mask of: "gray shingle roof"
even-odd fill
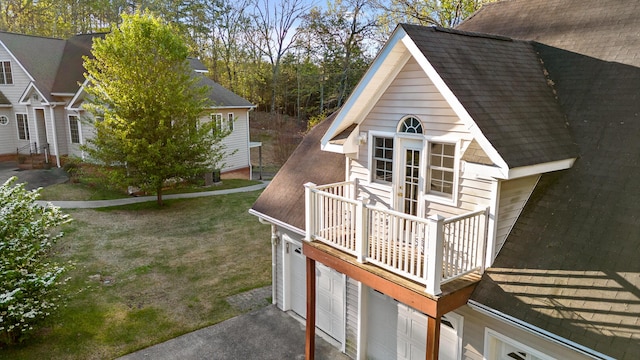
[[[640,53],[635,49],[640,49],[640,32],[638,26],[640,11],[640,1],[634,0],[511,0],[483,5],[479,11],[456,28],[460,30],[481,32],[491,34],[498,34],[520,39],[532,40],[604,60],[613,61],[640,66]]]
[[[199,84],[206,86],[210,89],[209,94],[209,98],[211,101],[213,107],[236,107],[247,108],[255,106],[249,101],[229,90],[209,78],[204,74],[196,74],[200,79]]]
[[[640,193],[640,96],[640,68],[637,59],[640,47],[640,3],[627,1],[560,1],[516,0],[488,6],[464,24],[463,29],[489,31],[494,23],[496,32],[511,36],[530,37],[554,46],[535,44],[535,48],[554,82],[559,101],[570,125],[569,130],[579,149],[579,158],[571,169],[543,176],[492,267],[488,270],[471,298],[479,302],[577,343],[617,359],[636,359],[640,351]]]
[[[11,103],[5,95],[1,92],[0,93],[0,105],[11,105]]]
[[[84,77],[83,56],[93,57],[91,51],[93,39],[97,37],[104,38],[104,33],[77,35],[67,40],[64,50],[63,56],[58,69],[53,87],[52,92],[57,93],[76,93],[80,85],[85,81]]]
[[[50,102],[51,99],[51,93],[57,72],[63,53],[65,45],[65,40],[26,35],[4,32],[0,32],[0,39],[21,63],[29,74],[34,78],[36,86]]]
[[[510,168],[532,165],[576,157],[577,152],[567,129],[565,117],[544,74],[544,70],[531,42],[515,41],[508,38],[482,35],[438,28],[402,24],[403,28],[436,70]]]
[[[253,206],[253,210],[303,230],[305,229],[304,183],[311,182],[321,185],[344,181],[345,157],[341,154],[321,151],[320,140],[335,118],[336,112],[311,130],[305,137],[260,196]]]

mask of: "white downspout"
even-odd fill
[[[277,272],[277,246],[280,241],[277,231],[277,226],[272,224],[271,227],[271,236],[272,254],[271,258],[272,262],[272,304],[276,304],[277,300],[277,278],[276,280]]]
[[[61,167],[59,150],[58,147],[57,128],[56,130],[55,116],[54,109],[56,105],[57,104],[51,104],[49,110],[50,108],[50,115],[52,123],[54,149],[56,157],[56,165],[59,169]]]

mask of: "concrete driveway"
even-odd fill
[[[192,360],[200,359],[223,360],[235,360],[258,359],[263,360],[304,359],[305,347],[305,325],[278,309],[273,304],[251,312],[170,340],[160,344],[123,356],[117,360],[171,360],[175,359]],[[317,336],[315,358],[321,360],[348,360],[348,357],[326,341]]]

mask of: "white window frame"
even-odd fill
[[[234,128],[234,122],[235,118],[234,113],[231,113],[231,112],[227,114],[227,129],[231,132],[233,132]]]
[[[9,121],[10,121],[8,116],[4,115],[0,115],[0,125],[4,126],[8,125]]]
[[[10,60],[0,60],[0,85],[12,85],[14,84],[13,79],[13,71]],[[8,73],[11,74],[10,82],[7,82],[7,74],[5,65],[8,64],[8,69],[9,69]]]
[[[70,114],[68,115],[69,133],[69,142],[72,144],[82,144],[82,130],[79,116],[77,115]],[[78,142],[73,141],[72,120],[73,122],[72,118],[75,118],[75,122],[77,129],[78,138]]]
[[[17,113],[15,114],[16,124],[16,129],[18,137],[19,140],[30,141],[29,124],[28,116],[27,113]],[[21,136],[20,123],[22,123],[23,124],[24,138]],[[19,117],[23,117],[20,121]]]
[[[556,360],[556,359],[533,348],[506,336],[496,331],[489,328],[485,328],[484,358],[486,360],[499,360],[498,353],[502,344],[506,344],[516,348],[520,351],[522,351],[541,360]]]
[[[223,114],[221,113],[212,113],[211,115],[211,119],[214,123],[214,132],[217,133],[224,131],[224,127]]]
[[[397,145],[397,138],[395,133],[371,131],[369,133],[368,145],[369,159],[368,158],[369,164],[368,168],[369,170],[369,183],[379,185],[388,188],[392,186],[395,179],[393,178],[394,174],[394,167],[398,166],[395,163],[397,159],[395,154]],[[374,157],[375,138],[385,138],[392,139],[393,141],[392,157],[391,161],[392,165],[391,175],[392,179],[391,181],[387,181],[376,179],[375,176],[376,171]]]
[[[426,136],[425,146],[427,159],[426,161],[425,176],[426,182],[424,191],[426,200],[447,205],[456,206],[459,195],[459,187],[460,151],[460,140],[446,137],[430,137]],[[451,196],[445,193],[438,192],[430,190],[431,178],[431,143],[436,143],[454,145],[454,157],[453,180],[453,187]]]

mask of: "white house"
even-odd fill
[[[640,246],[640,185],[635,175],[640,174],[640,105],[637,96],[640,85],[640,21],[640,3],[629,1],[578,1],[514,0],[487,5],[455,30],[407,25],[398,26],[342,109],[325,120],[309,134],[249,211],[272,226],[273,301],[279,308],[307,321],[307,358],[313,359],[315,330],[332,339],[346,354],[356,359],[636,359],[640,351],[640,262],[636,259]]]
[[[12,159],[33,154],[43,155],[56,166],[60,166],[61,156],[84,156],[79,146],[93,135],[93,127],[81,120],[87,115],[82,106],[84,93],[82,85],[84,81],[82,56],[89,56],[93,38],[104,34],[76,35],[66,40],[0,32],[0,159]],[[225,158],[225,165],[221,172],[249,178],[251,171],[249,144],[249,111],[255,107],[248,101],[219,85],[205,76],[207,70],[201,62],[190,58],[191,65],[203,84],[211,89],[209,97],[213,105],[203,114],[203,121],[217,121],[223,126],[233,127],[233,132],[223,141],[230,155]]]

